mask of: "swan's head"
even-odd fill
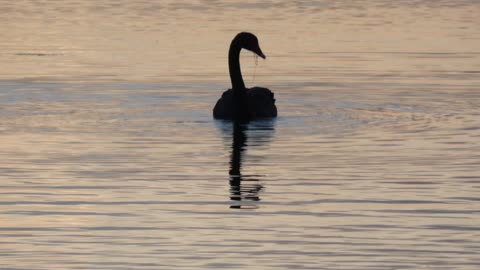
[[[237,43],[240,47],[253,52],[263,59],[266,59],[266,56],[265,56],[260,48],[259,43],[257,38],[254,34],[246,32],[241,32],[235,37],[233,42]]]

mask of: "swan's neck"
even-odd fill
[[[232,89],[237,90],[241,90],[245,89],[245,85],[242,76],[240,66],[240,59],[239,61],[241,47],[236,44],[235,40],[232,42],[230,46],[229,53],[229,71],[232,85]]]

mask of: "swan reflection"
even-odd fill
[[[248,146],[264,150],[273,137],[275,120],[269,119],[267,120],[258,120],[247,123],[231,122],[222,122],[221,128],[224,134],[232,134],[231,139],[232,139],[229,172],[230,194],[230,199],[232,202],[230,208],[235,209],[254,209],[259,207],[256,203],[261,200],[259,193],[264,190],[264,185],[261,184],[262,175],[244,175],[241,173],[244,155]]]

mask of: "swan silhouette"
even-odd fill
[[[213,118],[240,121],[247,121],[259,118],[269,118],[277,116],[277,110],[275,103],[274,94],[269,89],[260,87],[246,88],[242,77],[239,58],[241,49],[246,49],[251,51],[266,60],[266,57],[260,49],[257,37],[251,33],[241,32],[235,36],[230,45],[228,58],[229,62],[229,71],[232,85],[232,89],[225,91],[217,102],[213,110]]]

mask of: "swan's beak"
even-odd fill
[[[266,56],[265,56],[260,48],[261,47],[258,47],[254,50],[252,51],[255,53],[260,57],[264,59],[266,59]]]
[[[263,53],[259,47],[257,52],[256,50],[256,54],[261,57],[261,58],[266,59],[266,57]]]

